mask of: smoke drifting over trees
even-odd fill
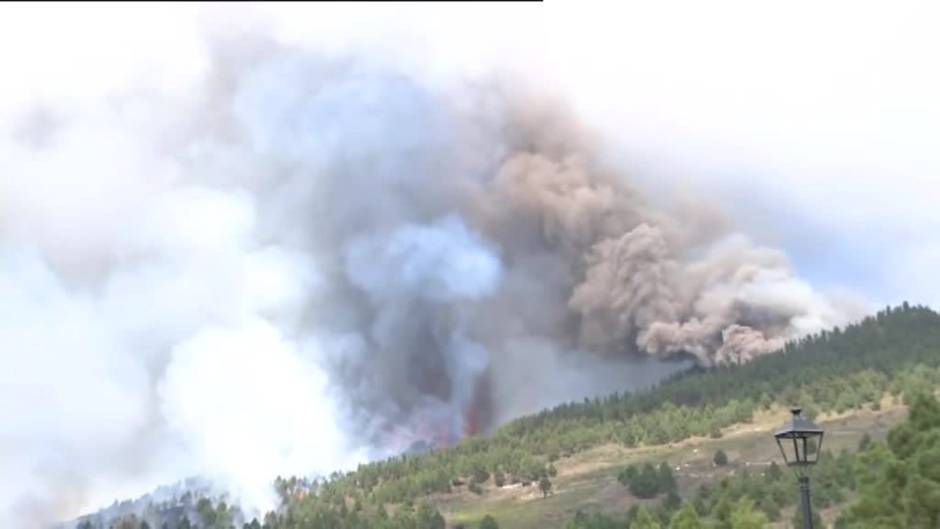
[[[20,456],[0,463],[6,517],[23,526],[70,513],[113,485],[203,474],[223,484],[250,505],[268,506],[271,480],[277,473],[322,472],[406,449],[416,441],[448,442],[559,400],[649,383],[693,359],[702,366],[744,361],[779,348],[786,339],[844,322],[851,315],[795,276],[782,252],[755,245],[733,230],[696,223],[712,214],[709,204],[669,213],[652,207],[619,169],[601,161],[590,134],[553,101],[495,86],[435,85],[364,57],[328,59],[258,41],[216,45],[209,76],[186,97],[170,97],[143,89],[71,109],[49,102],[4,128],[0,151],[0,332],[4,339],[0,402],[23,404],[0,410],[4,449]]]

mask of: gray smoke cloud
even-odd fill
[[[4,338],[0,402],[19,404],[1,410],[3,452],[21,456],[0,460],[3,516],[15,527],[35,527],[107,499],[105,495],[200,473],[214,480],[251,508],[271,507],[270,481],[276,474],[323,473],[407,449],[415,441],[449,442],[559,401],[646,385],[681,367],[745,361],[778,349],[785,340],[843,322],[854,314],[798,278],[781,252],[755,245],[731,228],[712,223],[713,207],[693,202],[671,211],[654,208],[620,169],[605,162],[593,137],[555,100],[502,84],[442,86],[368,56],[325,58],[255,38],[215,42],[208,75],[184,95],[167,95],[145,87],[75,108],[48,103],[4,128],[0,152],[0,333]]]

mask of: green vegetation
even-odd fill
[[[630,524],[629,529],[661,529],[662,527],[660,521],[656,518],[644,507],[640,507],[634,519]]]
[[[639,498],[650,499],[664,493],[675,492],[676,484],[672,471],[666,462],[661,463],[658,468],[647,462],[641,466],[631,465],[624,469],[618,476],[618,481],[629,489],[632,494]]]
[[[886,444],[870,442],[860,453],[840,452],[836,455],[824,450],[812,476],[812,504],[817,527],[824,528],[819,514],[823,509],[846,504],[850,497],[855,498],[835,523],[837,529],[930,529],[940,526],[940,402],[931,394],[919,393],[913,396],[909,420],[890,431]],[[671,529],[713,528],[718,529],[763,529],[772,521],[780,521],[782,509],[795,508],[789,525],[798,529],[802,522],[797,507],[796,481],[790,472],[772,463],[764,472],[752,473],[746,470],[720,482],[716,488],[704,484],[690,500],[678,508],[663,503],[652,509],[643,508],[626,513],[623,518],[595,513],[590,515],[579,513],[567,524],[566,529],[621,529],[658,526]]]
[[[547,476],[543,476],[539,481],[539,488],[543,495],[543,497],[546,497],[552,493],[553,484]]]
[[[859,497],[837,526],[845,529],[865,529],[869,528],[900,529],[934,528],[940,526],[940,403],[931,395],[919,394],[914,396],[908,421],[890,432],[886,444],[873,444],[859,456],[856,467]]]
[[[724,466],[728,464],[728,458],[726,454],[723,450],[719,449],[715,452],[714,458],[713,456],[713,461],[716,466]]]
[[[702,529],[702,523],[696,510],[691,504],[685,503],[680,510],[675,513],[671,519],[669,527],[672,529]]]
[[[730,517],[730,525],[731,529],[763,529],[769,521],[767,517],[763,512],[754,509],[753,502],[747,499],[744,499],[738,502]]]
[[[765,527],[769,521],[781,521],[781,510],[794,506],[798,499],[796,481],[793,474],[773,463],[762,472],[751,472],[746,469],[723,480],[716,486],[703,485],[685,504],[671,503],[665,500],[647,511],[665,528],[706,527],[717,529],[745,529]],[[855,477],[856,455],[843,450],[836,456],[824,450],[816,467],[813,471],[813,506],[816,511],[843,503],[855,488]],[[632,526],[641,511],[627,512],[622,519],[596,514],[592,516],[575,516],[567,529],[605,529],[614,527],[624,529]]]
[[[498,523],[496,521],[491,515],[487,515],[480,521],[480,529],[499,529]]]

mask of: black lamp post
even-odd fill
[[[809,486],[809,471],[818,460],[821,449],[824,432],[820,427],[801,415],[801,408],[797,407],[791,409],[792,417],[783,427],[774,434],[776,440],[787,465],[795,471],[799,481],[804,524],[804,529],[813,529],[810,501]]]

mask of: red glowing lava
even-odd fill
[[[478,431],[478,414],[477,407],[473,404],[467,408],[464,420],[464,435],[467,436],[475,435]]]
[[[491,400],[489,378],[486,373],[476,381],[472,398],[464,413],[463,435],[467,436],[479,434],[486,430],[492,419],[491,414]]]

